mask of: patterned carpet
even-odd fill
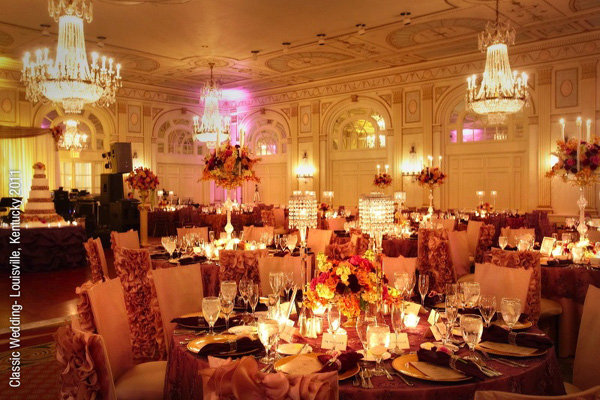
[[[17,389],[8,387],[8,380],[10,376],[10,351],[0,353],[0,380],[2,383],[0,387],[0,400],[56,400],[59,396],[59,382],[60,366],[56,360],[55,355],[55,344],[52,342],[21,348],[21,386]]]

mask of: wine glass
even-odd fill
[[[501,249],[504,250],[508,244],[508,237],[504,236],[500,236],[498,239],[498,242]]]
[[[476,361],[479,359],[475,353],[475,346],[480,342],[483,330],[483,322],[481,316],[474,314],[465,314],[460,316],[460,325],[463,339],[468,346],[471,352],[471,355],[464,358],[470,359]]]
[[[237,294],[237,284],[234,280],[230,280],[228,281],[221,281],[220,286],[221,292],[225,298],[230,299],[228,300],[234,301]]]
[[[209,230],[209,243],[210,243],[214,242],[215,238],[215,232],[211,230],[210,232]]]
[[[288,239],[287,235],[284,235],[282,234],[279,239],[279,246],[282,252],[284,252],[285,251],[287,247]]]
[[[443,342],[444,344],[448,343],[458,316],[458,309],[457,305],[458,301],[456,295],[446,295],[445,310],[444,314],[446,323],[446,330]]]
[[[281,287],[281,283],[282,275],[280,272],[270,272],[269,275],[269,283],[273,293],[279,295]]]
[[[234,307],[233,300],[225,295],[222,291],[219,296],[221,312],[225,315],[226,325],[226,329],[229,329],[229,319]]]
[[[356,321],[356,328],[357,334],[362,344],[364,350],[366,355],[367,347],[367,329],[369,325],[377,323],[376,314],[366,310],[363,312],[361,312]]]
[[[396,346],[393,352],[397,354],[403,353],[401,348],[400,350],[398,339],[399,334],[401,333],[404,326],[403,322],[405,313],[404,306],[404,302],[400,302],[400,303],[392,305],[391,313],[390,317],[393,329],[396,336]]]
[[[429,291],[429,275],[425,274],[421,274],[420,276],[419,274],[418,285],[419,291],[421,298],[421,305],[424,306],[424,301]]]
[[[248,286],[249,296],[248,294],[249,305],[250,305],[252,309],[252,313],[253,323],[255,320],[255,310],[258,303],[259,297],[259,289],[258,284],[251,284]]]
[[[328,308],[328,312],[327,315],[329,327],[328,329],[329,333],[336,333],[340,326],[341,322],[341,312],[339,307],[336,303],[331,303]]]
[[[253,283],[251,281],[245,278],[244,278],[239,281],[239,292],[244,304],[244,314],[245,316],[249,315],[247,310],[248,306],[249,286]]]
[[[257,328],[258,336],[261,342],[265,348],[265,356],[259,361],[265,364],[270,364],[273,360],[270,355],[270,351],[276,342],[279,331],[279,326],[277,320],[267,319],[262,319],[258,321]]]
[[[294,285],[294,276],[293,271],[289,271],[282,274],[285,282],[284,288],[285,286],[286,295],[286,299],[290,298],[292,289],[293,289]]]
[[[376,376],[386,375],[382,368],[381,363],[383,356],[389,347],[390,337],[390,331],[388,325],[380,325],[372,324],[367,327],[367,343],[368,351],[376,358],[376,367],[372,373]]]
[[[294,250],[296,246],[297,242],[298,239],[296,235],[292,234],[287,236],[287,247],[291,254]]]
[[[503,319],[505,323],[511,332],[514,326],[518,321],[521,315],[522,307],[520,299],[516,298],[502,298],[501,303],[500,309]]]
[[[495,296],[481,296],[479,300],[479,309],[482,316],[485,321],[487,327],[489,327],[492,319],[496,311],[497,304]]]
[[[219,297],[204,297],[202,300],[202,312],[205,319],[209,325],[209,335],[214,335],[214,325],[218,318],[220,311],[220,307],[221,305]]]
[[[465,308],[473,308],[477,306],[480,295],[480,284],[477,282],[463,282],[463,294],[464,298]]]

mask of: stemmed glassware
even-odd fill
[[[296,246],[298,239],[296,235],[294,234],[290,234],[289,236],[288,234],[286,241],[288,250],[290,251],[290,254],[293,253],[293,252],[296,247]]]
[[[366,335],[367,333],[367,344],[368,350],[375,358],[376,362],[376,366],[373,372],[374,376],[381,376],[386,374],[382,369],[381,363],[383,356],[389,347],[390,339],[390,333],[388,325],[380,325],[372,324],[367,327]]]
[[[269,275],[269,283],[273,293],[279,295],[280,295],[281,290],[283,282],[283,273],[279,272],[270,272]]]
[[[443,343],[446,344],[450,339],[455,324],[458,316],[458,299],[457,295],[453,294],[447,294],[445,301],[445,312],[444,312],[446,324],[446,330]]]
[[[237,294],[237,285],[235,281],[231,280],[232,281],[221,281],[220,288],[221,292],[223,296],[224,297],[232,301],[235,301],[235,298]]]
[[[271,355],[271,349],[277,341],[279,330],[279,326],[277,320],[267,319],[263,319],[258,321],[257,328],[258,336],[261,342],[265,348],[265,355],[260,361],[261,363],[268,364],[272,363],[274,359]]]
[[[495,296],[481,296],[479,300],[479,310],[486,324],[486,327],[489,327],[492,319],[496,311],[497,304]]]
[[[248,310],[247,312],[248,307],[249,297],[249,287],[252,283],[253,282],[245,278],[242,278],[239,282],[239,292],[242,299],[244,303],[244,315],[248,317]]]
[[[249,292],[248,296],[249,304],[250,305],[252,309],[252,314],[253,322],[254,324],[255,318],[255,310],[258,303],[259,297],[259,289],[258,284],[252,284],[248,286]]]
[[[472,354],[464,358],[470,359],[476,361],[480,359],[475,353],[475,346],[480,342],[483,331],[483,322],[481,316],[474,314],[463,314],[460,318],[460,323],[463,339],[468,346]]]
[[[429,275],[425,274],[420,274],[419,276],[418,283],[418,287],[421,298],[421,305],[424,306],[424,302],[426,297],[429,292]]]
[[[341,313],[340,309],[338,305],[334,303],[331,303],[328,308],[327,315],[329,327],[328,329],[329,333],[336,333],[340,326],[341,322]]]
[[[230,316],[233,311],[234,304],[232,299],[228,297],[222,292],[219,294],[221,312],[225,315],[226,325],[226,329],[229,329],[229,322]]]
[[[205,319],[209,325],[209,335],[214,335],[214,326],[218,318],[220,312],[221,304],[219,297],[204,297],[202,300],[202,312]]]
[[[520,299],[516,298],[502,298],[500,308],[503,320],[508,327],[510,332],[518,321],[521,315],[522,307]]]
[[[465,308],[473,308],[477,307],[480,296],[480,284],[477,282],[461,282],[465,306]]]
[[[398,354],[402,353],[402,348],[401,350],[399,346],[398,337],[404,327],[404,323],[403,322],[405,313],[404,306],[404,301],[392,305],[391,314],[390,316],[393,329],[396,336],[396,346],[393,351],[394,353]]]
[[[498,243],[501,249],[504,250],[508,244],[508,238],[505,236],[500,236],[498,239]]]
[[[294,287],[294,276],[293,271],[288,271],[290,272],[285,272],[283,273],[283,277],[285,282],[284,287],[286,294],[286,300],[291,297],[291,293]]]
[[[372,312],[367,309],[358,316],[356,322],[356,328],[357,334],[362,344],[364,350],[366,355],[367,347],[367,329],[369,325],[377,323],[376,313]]]
[[[176,245],[176,239],[172,236],[166,236],[161,238],[161,243],[165,249],[169,254],[169,258],[172,258],[173,252],[175,251]]]

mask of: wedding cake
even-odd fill
[[[28,200],[25,208],[25,212],[21,218],[22,222],[30,223],[34,225],[65,221],[56,212],[50,193],[48,179],[45,172],[46,168],[43,163],[38,162],[33,165],[34,173]]]

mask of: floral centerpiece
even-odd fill
[[[127,176],[125,180],[129,186],[133,190],[138,190],[139,192],[142,203],[146,203],[150,191],[154,191],[158,187],[159,183],[158,177],[148,168],[142,167],[137,167]]]
[[[319,212],[320,211],[324,213],[330,210],[330,205],[327,203],[324,202],[320,203],[318,210],[319,208]]]
[[[598,173],[598,169],[600,166],[600,137],[596,136],[591,142],[581,141],[578,147],[579,140],[572,138],[566,141],[562,140],[557,141],[557,150],[551,153],[559,159],[546,174],[547,177],[559,176],[563,181],[580,187],[584,187],[600,181]],[[579,163],[578,160],[578,152],[579,154]]]
[[[388,187],[392,184],[392,176],[386,172],[382,173],[377,173],[375,176],[373,183],[376,186],[382,189],[384,189]]]
[[[424,167],[415,178],[418,184],[423,187],[427,187],[429,190],[429,198],[430,202],[428,210],[429,214],[433,214],[433,191],[434,187],[443,184],[447,176],[439,167]]]
[[[492,213],[494,211],[494,207],[488,202],[483,202],[477,206],[477,211],[481,214],[483,215]]]
[[[252,168],[261,158],[251,158],[248,148],[237,145],[232,145],[228,140],[208,155],[205,159],[205,164],[201,180],[213,180],[219,186],[229,190],[234,189],[242,185],[244,181],[261,182]]]
[[[356,255],[342,261],[330,259],[321,253],[317,257],[318,275],[312,279],[304,297],[305,306],[314,310],[332,303],[337,303],[342,313],[349,318],[354,318],[358,316],[361,310],[365,310],[369,304],[376,304],[379,300],[377,270],[373,252],[367,251],[364,257]],[[384,302],[394,302],[398,297],[395,289],[387,286],[387,278],[382,276],[381,295]]]

